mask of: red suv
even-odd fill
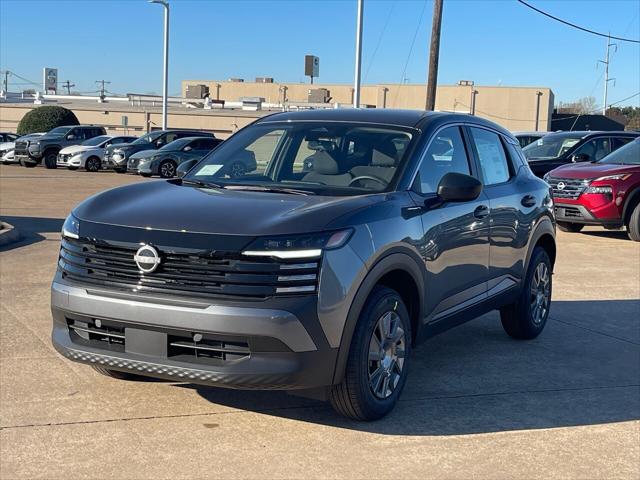
[[[640,137],[608,155],[598,162],[569,164],[556,168],[543,177],[553,189],[557,225],[563,232],[578,232],[586,225],[600,225],[608,229],[626,228],[631,239],[640,242]]]

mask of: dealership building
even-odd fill
[[[213,132],[220,138],[224,138],[261,116],[283,109],[326,108],[349,107],[353,101],[353,86],[344,84],[278,83],[269,78],[262,78],[252,82],[233,79],[225,81],[209,80],[182,80],[182,97],[169,98],[168,125],[172,128],[191,128]],[[550,88],[542,87],[480,86],[464,81],[456,85],[442,85],[437,87],[436,110],[472,114],[489,119],[513,131],[546,130],[550,128],[554,102],[554,95]],[[111,133],[140,134],[161,127],[161,98],[156,96],[129,94],[123,97],[109,97],[105,98],[61,95],[44,95],[41,103],[59,105],[71,109],[82,123],[103,125]],[[369,108],[424,109],[426,94],[425,84],[378,84],[361,86],[361,106]],[[0,131],[16,131],[20,119],[30,110],[37,107],[32,98],[17,94],[10,94],[0,100]]]

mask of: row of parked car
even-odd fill
[[[626,228],[633,240],[639,241],[640,195],[640,141],[638,132],[609,132],[576,131],[572,132],[519,132],[515,134],[533,173],[547,181],[553,190],[557,223],[560,229],[567,232],[579,232],[586,225],[599,225],[609,229]],[[189,167],[223,142],[210,133],[194,130],[157,130],[140,137],[121,135],[107,135],[103,127],[92,125],[58,127],[45,134],[37,133],[18,138],[14,133],[0,133],[0,161],[4,163],[19,163],[26,167],[33,167],[42,162],[47,168],[64,167],[72,170],[81,169],[92,172],[105,169],[165,178],[177,176],[179,166]],[[247,151],[228,167],[230,177],[239,177],[257,168],[256,157]],[[312,158],[302,166],[304,171],[314,172]]]
[[[211,151],[222,141],[210,133],[194,130],[161,130],[151,132],[141,137],[122,135],[107,135],[103,127],[92,125],[59,126],[46,133],[37,133],[19,137],[14,134],[1,134],[6,141],[0,145],[0,162],[5,163],[18,163],[30,169],[42,163],[47,168],[65,167],[71,170],[83,169],[87,171],[94,172],[105,169],[112,169],[119,173],[138,173],[144,176],[157,175],[164,178],[170,178],[175,176],[179,165],[188,160],[199,160]],[[256,167],[241,162],[233,167],[237,175]]]

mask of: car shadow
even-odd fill
[[[0,219],[14,226],[20,233],[20,240],[0,247],[0,252],[10,250],[32,244],[37,243],[47,239],[44,234],[59,233],[61,230],[65,219],[55,218],[27,217],[25,216],[7,216],[3,215]]]
[[[181,388],[193,389],[209,402],[237,409],[338,428],[393,435],[459,435],[530,429],[540,429],[631,421],[640,419],[640,374],[637,367],[640,361],[640,300],[617,300],[613,301],[554,301],[546,329],[540,337],[531,341],[515,341],[503,333],[498,313],[491,313],[427,341],[413,351],[411,371],[402,397],[392,413],[379,421],[367,423],[354,421],[338,416],[327,403],[297,397],[279,391],[240,391],[189,384],[174,384]]]
[[[632,241],[629,237],[626,231],[622,230],[608,230],[602,229],[604,230],[593,230],[583,231],[579,233],[582,235],[587,235],[597,237],[605,238],[626,240],[631,242]]]

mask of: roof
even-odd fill
[[[393,125],[414,128],[424,119],[428,117],[444,115],[445,114],[439,113],[416,110],[374,109],[339,109],[305,110],[293,112],[283,112],[270,115],[259,120],[259,123],[271,122],[302,121],[332,121],[371,123]]]

